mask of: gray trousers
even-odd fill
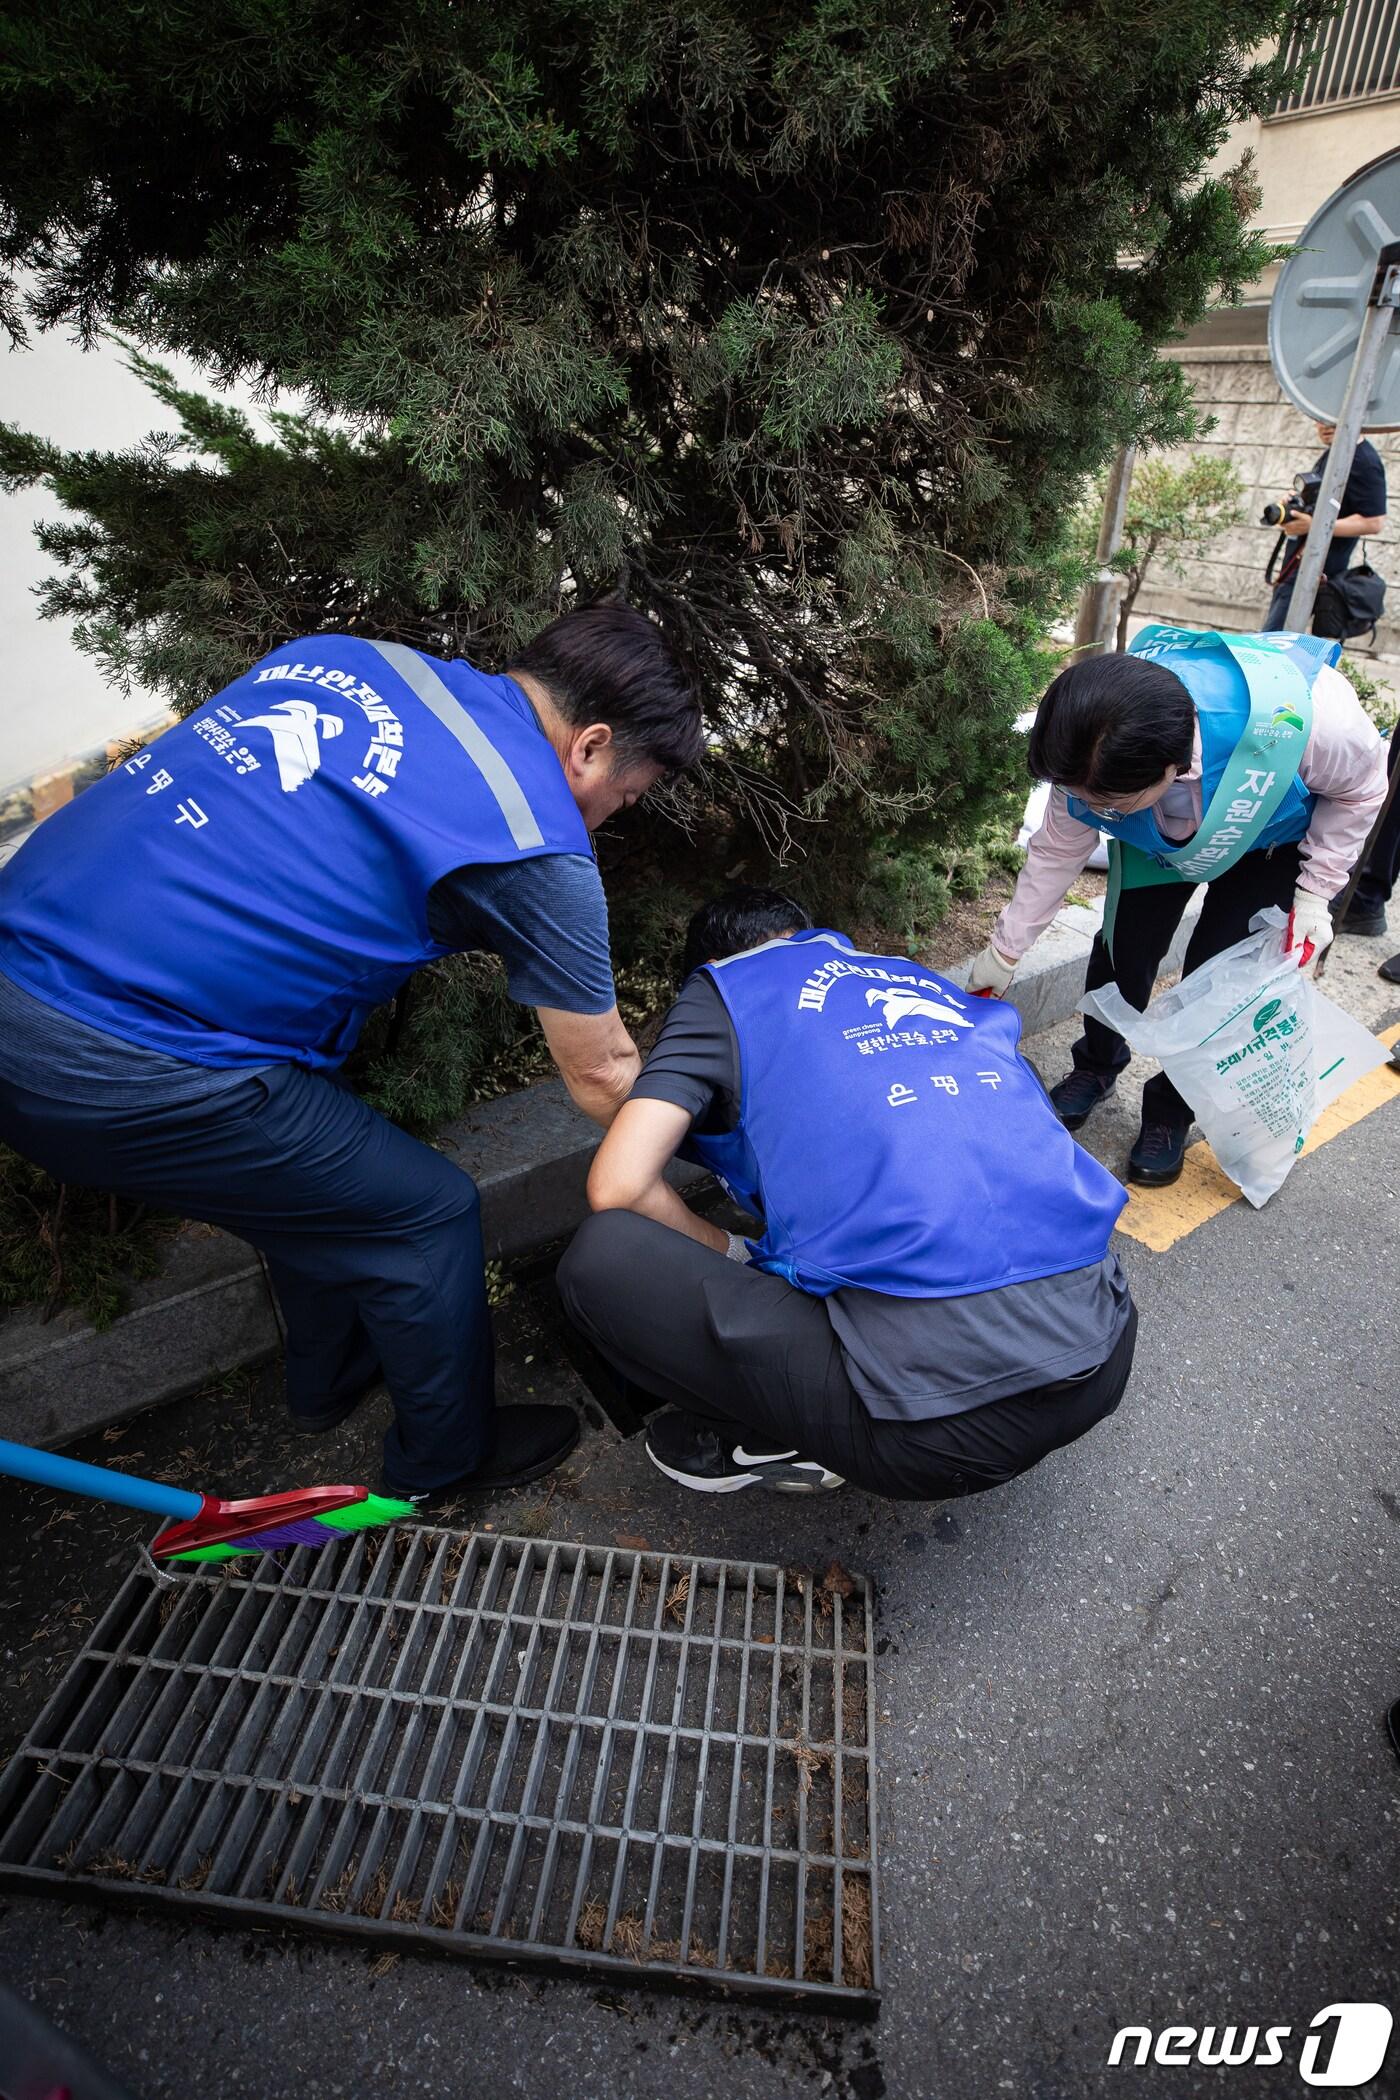
[[[665,1226],[621,1210],[595,1214],[580,1228],[558,1268],[558,1285],[570,1318],[608,1363],[634,1387],[703,1419],[719,1435],[817,1459],[855,1485],[894,1500],[934,1500],[974,1493],[1003,1483],[1083,1434],[1117,1406],[1131,1371],[1137,1324],[1136,1310],[1108,1362],[1079,1378],[1031,1389],[954,1415],[909,1424],[872,1417],[853,1386],[823,1302],[776,1277],[736,1262]]]

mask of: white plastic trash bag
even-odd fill
[[[1222,1168],[1258,1208],[1282,1185],[1319,1114],[1356,1080],[1385,1061],[1388,1053],[1362,1025],[1324,996],[1298,969],[1298,955],[1286,951],[1287,923],[1284,913],[1272,908],[1255,916],[1250,935],[1194,971],[1140,1014],[1112,984],[1086,995],[1080,1005],[1122,1034],[1135,1050],[1156,1058],[1191,1107]]]

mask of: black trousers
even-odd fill
[[[1357,883],[1352,907],[1358,915],[1382,912],[1390,897],[1400,871],[1400,791],[1396,792],[1380,828]],[[1391,733],[1388,756],[1388,771],[1393,776],[1400,762],[1400,720]]]
[[[822,1301],[653,1221],[611,1210],[585,1220],[558,1267],[558,1284],[568,1313],[590,1342],[627,1381],[704,1419],[721,1437],[799,1451],[868,1491],[896,1500],[934,1500],[978,1492],[1005,1482],[1083,1434],[1117,1407],[1131,1370],[1137,1325],[1136,1310],[1108,1362],[1078,1378],[1025,1391],[962,1413],[912,1424],[872,1417],[853,1387]]]
[[[1190,899],[1193,886],[1175,881],[1123,891],[1119,901],[1112,962],[1101,935],[1094,939],[1086,977],[1086,991],[1113,982],[1132,1006],[1141,1010],[1148,1004],[1164,957]],[[1291,844],[1246,853],[1235,866],[1206,885],[1202,911],[1186,953],[1184,971],[1189,972],[1245,937],[1254,914],[1271,904],[1290,911],[1300,866],[1300,846]],[[1084,1033],[1072,1048],[1074,1067],[1110,1081],[1129,1063],[1131,1053],[1123,1037],[1097,1019],[1086,1015]],[[1143,1118],[1185,1129],[1194,1121],[1192,1109],[1165,1074],[1158,1073],[1144,1086]]]

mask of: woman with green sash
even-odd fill
[[[1090,658],[1060,673],[1041,700],[1027,750],[1030,771],[1054,790],[1013,895],[972,967],[970,987],[1000,996],[1010,985],[1017,963],[1052,919],[1092,853],[1100,829],[1109,835],[1110,881],[1103,926],[1088,960],[1086,990],[1113,981],[1132,1005],[1143,1009],[1195,885],[1206,891],[1184,964],[1188,972],[1245,936],[1254,913],[1272,904],[1288,912],[1301,966],[1309,969],[1333,937],[1329,901],[1343,888],[1383,796],[1386,778],[1382,740],[1337,666],[1338,643],[1285,632],[1237,636],[1152,625],[1124,653]],[[1160,1072],[1144,1089],[1142,1127],[1127,1162],[1129,1180],[1163,1186],[1179,1176],[1193,1117],[1191,1106]],[[1065,1126],[1077,1130],[1113,1088],[1131,1053],[1121,1036],[1088,1016],[1068,1074],[1050,1093]]]

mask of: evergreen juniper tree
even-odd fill
[[[712,761],[688,803],[625,838],[614,884],[626,948],[654,949],[658,882],[798,853],[783,881],[896,942],[928,932],[942,903],[939,850],[968,840],[1020,773],[1013,722],[1045,677],[1044,635],[1074,576],[1067,527],[1083,479],[1124,439],[1170,444],[1192,434],[1189,390],[1160,346],[1257,273],[1269,251],[1247,231],[1249,175],[1203,172],[1231,123],[1276,93],[1277,67],[1251,54],[1318,8],[1307,0],[619,0],[365,0],[147,0],[12,0],[3,24],[0,251],[17,272],[3,308],[13,333],[59,325],[121,332],[183,430],[126,454],[67,453],[10,427],[0,439],[6,485],[47,484],[70,514],[39,535],[60,569],[42,595],[117,680],[139,680],[187,710],[285,638],[335,628],[491,663],[558,608],[615,589],[664,620],[699,665],[713,733]],[[175,350],[279,403],[268,434],[225,403],[178,388],[158,360]],[[461,1060],[430,1106],[471,1087]]]

